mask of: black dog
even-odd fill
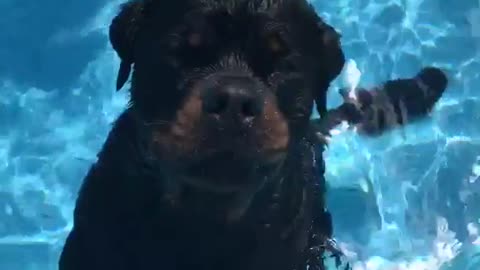
[[[305,0],[196,0],[147,0],[127,2],[110,26],[110,41],[122,61],[116,87],[121,88],[129,77],[133,65],[130,107],[117,120],[95,164],[88,173],[79,194],[74,215],[74,228],[68,237],[60,259],[60,270],[192,270],[261,270],[324,269],[322,257],[332,235],[331,220],[324,203],[325,189],[323,159],[315,156],[313,129],[309,118],[315,102],[322,119],[329,119],[326,107],[326,93],[330,83],[342,70],[344,61],[337,32],[319,18],[312,7]],[[345,110],[341,117],[349,117]]]

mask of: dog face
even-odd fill
[[[257,187],[278,172],[290,151],[305,135],[314,101],[324,99],[325,94],[324,85],[332,75],[327,73],[329,54],[324,53],[330,44],[339,42],[336,32],[324,27],[312,8],[303,1],[167,1],[136,1],[127,3],[111,25],[110,32],[111,43],[121,58],[122,64],[119,74],[118,87],[123,85],[133,64],[131,95],[131,108],[138,116],[148,134],[151,152],[161,166],[168,169],[171,178],[180,179],[197,187],[218,192],[235,192],[250,187]]]

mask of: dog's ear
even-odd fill
[[[316,67],[317,71],[315,82],[316,82],[316,88],[314,94],[317,111],[322,118],[326,116],[327,112],[327,94],[331,83],[341,72],[345,63],[345,57],[341,47],[340,39],[341,35],[330,25],[325,22],[318,14],[312,4],[304,4],[309,6],[304,8],[304,12],[307,13],[305,23],[311,25],[305,28],[310,32],[306,35],[312,38],[310,40],[313,51],[311,54],[317,63]]]
[[[142,19],[146,1],[131,1],[124,4],[120,7],[120,12],[115,16],[110,25],[109,30],[109,36],[110,42],[114,50],[115,50],[121,61],[120,67],[118,72],[116,86],[117,91],[121,89],[128,79],[131,71],[131,67],[134,61],[133,56],[135,39]]]
[[[287,21],[292,30],[292,34],[298,47],[305,56],[312,60],[311,64],[315,74],[310,75],[314,77],[315,91],[314,95],[318,113],[323,117],[327,114],[327,92],[331,82],[341,73],[345,62],[345,57],[341,48],[340,39],[340,35],[334,28],[323,21],[317,13],[313,5],[304,0],[283,0],[279,15],[283,20]]]
[[[315,101],[317,106],[317,110],[321,117],[325,117],[327,112],[327,95],[330,84],[341,72],[345,63],[345,57],[341,47],[340,39],[341,37],[339,33],[331,26],[327,24],[319,18],[318,19],[317,26],[321,37],[317,41],[318,50],[320,51],[318,61],[320,61],[321,67],[321,72],[319,75],[319,83],[317,88],[315,91]]]

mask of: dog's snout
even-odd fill
[[[237,80],[230,81],[232,82],[205,89],[202,99],[203,109],[203,113],[211,115],[215,115],[222,118],[238,118],[239,120],[248,121],[260,115],[263,109],[263,100],[260,93],[251,88],[254,86],[247,83]]]

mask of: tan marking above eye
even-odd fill
[[[273,53],[282,53],[286,51],[287,49],[285,44],[281,37],[277,34],[272,34],[267,37],[268,47]]]

